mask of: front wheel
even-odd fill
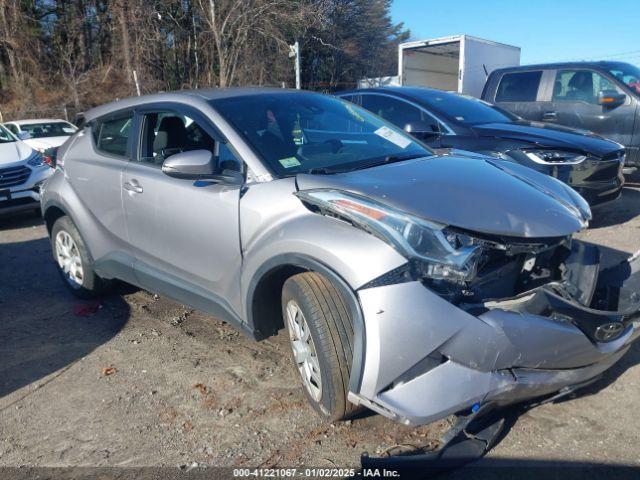
[[[88,253],[84,243],[77,229],[69,217],[63,216],[54,223],[51,234],[52,250],[60,273],[69,289],[76,297],[84,299],[93,298],[101,294],[107,285],[106,281],[100,278],[93,269],[93,263]]]
[[[312,406],[325,418],[332,421],[349,418],[358,408],[347,400],[350,370],[353,354],[353,326],[347,306],[339,292],[327,278],[315,272],[306,272],[291,277],[284,284],[282,294],[282,309],[290,340],[294,362],[302,378],[305,393]]]

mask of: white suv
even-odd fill
[[[31,120],[21,120],[4,123],[4,126],[8,129],[18,138],[37,151],[43,152],[48,149],[61,146],[67,139],[77,131],[77,127],[66,121],[59,119],[33,119]]]
[[[40,186],[51,174],[53,170],[44,160],[42,155],[23,142],[19,140],[5,128],[0,125],[0,214],[10,213],[23,210],[38,209],[40,205]]]

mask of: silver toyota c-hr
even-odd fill
[[[582,386],[618,361],[640,334],[640,262],[636,257],[604,269],[598,247],[572,239],[572,234],[586,227],[591,215],[586,201],[560,181],[508,161],[464,153],[439,156],[392,125],[350,103],[315,93],[270,89],[220,89],[154,95],[123,100],[86,112],[86,125],[58,151],[56,171],[46,185],[41,203],[56,261],[65,282],[74,293],[84,298],[102,293],[112,278],[167,296],[227,321],[258,341],[287,327],[293,356],[310,403],[328,420],[345,418],[361,405],[406,424],[417,425],[488,405],[500,406]]]

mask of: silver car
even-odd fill
[[[87,111],[85,126],[58,151],[56,171],[45,186],[42,207],[57,264],[69,289],[82,298],[101,294],[115,278],[166,296],[223,319],[258,341],[287,326],[294,360],[310,403],[329,421],[348,417],[361,405],[408,425],[425,424],[452,414],[514,403],[585,385],[619,360],[640,334],[640,261],[636,258],[604,269],[598,248],[571,238],[587,226],[591,213],[585,201],[565,184],[515,163],[471,154],[438,156],[400,130],[353,104],[315,93],[268,89],[221,89],[162,94],[123,100]]]

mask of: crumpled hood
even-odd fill
[[[589,132],[538,122],[529,122],[523,121],[514,123],[494,123],[477,125],[472,128],[475,133],[482,137],[494,137],[519,141],[533,146],[547,148],[559,148],[574,151],[578,150],[585,154],[590,154],[599,157],[605,157],[621,149],[621,145]]]
[[[12,142],[0,143],[0,167],[8,166],[26,160],[33,152],[32,148],[20,141],[16,141]]]
[[[436,156],[378,166],[346,173],[329,175],[298,174],[297,179],[298,190],[306,190],[326,188],[349,192],[369,198],[425,219],[481,233],[526,238],[556,237],[568,235],[584,228],[591,216],[588,204],[569,187],[553,178],[517,164],[487,157],[483,159],[460,156]]]

